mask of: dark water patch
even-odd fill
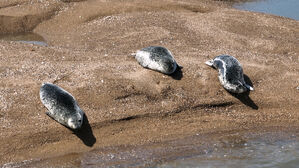
[[[298,10],[299,4],[299,0],[252,0],[254,1],[240,2],[233,5],[234,7],[239,9],[252,11],[257,12],[267,13],[275,15],[282,16],[290,18],[297,20],[299,20],[299,14]]]
[[[0,40],[11,41],[18,41],[24,43],[37,45],[44,46],[48,46],[48,45],[43,37],[35,33],[29,32],[25,32],[27,33],[8,34],[6,34],[0,35]]]

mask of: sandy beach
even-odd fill
[[[299,120],[299,81],[299,22],[288,18],[234,9],[224,1],[202,0],[156,0],[152,1],[140,0],[85,0],[0,0],[0,34],[19,33],[31,31],[40,35],[46,40],[49,46],[43,46],[0,40],[0,165],[38,158],[43,159],[82,153],[105,147],[124,145],[142,145],[150,143],[168,141],[198,134],[207,134],[216,140],[237,132],[255,132],[269,130],[277,130],[298,132]],[[71,93],[75,97],[87,116],[82,130],[73,132],[53,120],[45,114],[46,110],[39,98],[39,89],[43,82],[55,83]],[[217,71],[205,65],[204,62],[221,54],[228,54],[236,57],[242,64],[246,79],[256,89],[252,92],[240,95],[231,94],[220,85]],[[153,45],[164,46],[172,52],[179,65],[183,66],[182,71],[169,76],[143,68],[138,64],[132,55],[136,50]]]

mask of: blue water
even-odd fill
[[[239,3],[237,3],[233,6],[236,8],[244,10],[259,12],[267,13],[275,15],[282,16],[290,18],[297,20],[299,20],[299,0],[256,0],[254,1],[245,2]]]
[[[201,155],[190,158],[185,158],[165,163],[156,167],[158,168],[178,168],[182,167],[187,168],[219,168],[217,167],[226,168],[283,168],[297,168],[299,165],[299,146],[298,142],[272,142],[270,143],[258,141],[250,142],[241,148],[232,148],[222,149],[219,151],[214,151],[205,156]]]
[[[8,34],[6,34],[0,35],[0,40],[11,41],[17,41],[23,43],[32,44],[42,46],[48,46],[48,45],[43,37],[35,33],[30,32],[26,32],[24,33]]]

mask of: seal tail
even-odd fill
[[[205,64],[212,67],[213,65],[214,60],[213,62],[213,60],[209,60],[205,62]]]

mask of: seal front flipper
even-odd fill
[[[45,114],[47,115],[54,120],[55,120],[55,117],[48,111],[46,111]]]
[[[181,70],[181,69],[185,68],[183,66],[179,65],[176,63],[177,67],[177,69]]]
[[[255,89],[253,87],[245,83],[244,85],[248,90],[253,91]]]

